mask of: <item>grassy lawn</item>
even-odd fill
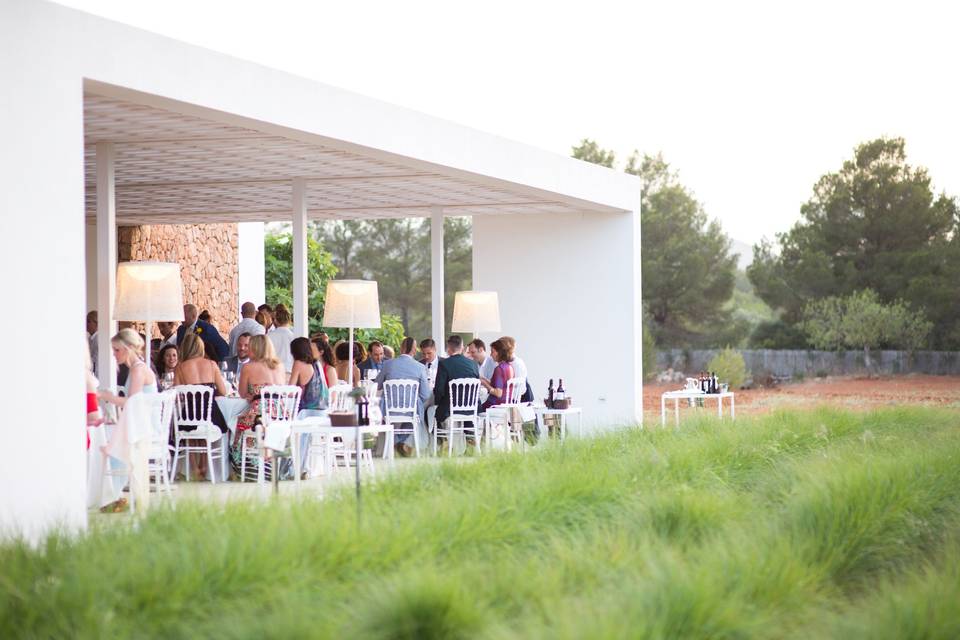
[[[39,552],[19,545],[0,548],[0,638],[144,637],[597,638],[960,638],[960,412],[906,407],[869,413],[826,410],[776,413],[735,423],[690,419],[680,431],[627,431],[525,455],[501,455],[466,464],[424,465],[365,491],[363,529],[358,531],[351,493],[326,500],[219,506],[180,505],[176,512],[156,509],[138,527],[110,527],[77,540],[53,539]]]

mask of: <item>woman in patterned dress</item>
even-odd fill
[[[242,397],[250,402],[249,408],[239,416],[230,454],[232,466],[236,474],[240,474],[242,459],[242,444],[244,438],[252,438],[256,425],[260,423],[260,392],[263,387],[269,385],[282,385],[286,383],[284,368],[276,356],[271,343],[264,335],[250,337],[250,361],[242,368],[238,388]],[[257,467],[256,459],[247,459],[248,474],[252,468],[255,475]]]

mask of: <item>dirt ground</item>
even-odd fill
[[[825,404],[852,409],[906,404],[953,407],[960,407],[960,377],[916,375],[907,375],[881,378],[839,377],[815,378],[797,383],[786,384],[773,388],[742,390],[736,391],[736,411],[738,415],[748,415],[761,413],[780,408],[810,408]],[[663,392],[681,388],[681,383],[644,383],[644,410],[648,417],[656,417],[659,422],[660,406],[660,397]],[[707,400],[707,411],[716,412],[715,400]],[[681,403],[681,412],[692,410],[685,403]],[[668,419],[673,407],[673,401],[668,401]]]

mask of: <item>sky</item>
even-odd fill
[[[858,144],[882,135],[905,137],[909,163],[928,167],[936,190],[960,196],[960,121],[957,114],[956,35],[960,7],[926,1],[898,2],[641,2],[487,1],[480,3],[405,0],[355,2],[210,0],[63,0],[59,3],[336,86],[565,155],[583,137],[615,151],[620,167],[631,152],[662,153],[712,218],[718,218],[732,239],[750,244],[791,228],[820,175],[837,170]]]

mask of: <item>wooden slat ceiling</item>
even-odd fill
[[[292,179],[299,176],[306,180],[308,215],[313,219],[343,219],[429,216],[431,207],[443,207],[447,215],[566,213],[576,210],[564,202],[535,197],[513,190],[418,170],[399,164],[257,131],[88,93],[85,97],[86,216],[93,218],[96,212],[96,180],[95,143],[110,140],[116,147],[115,175],[117,218],[120,225],[206,223],[254,221],[285,221],[291,218]]]

